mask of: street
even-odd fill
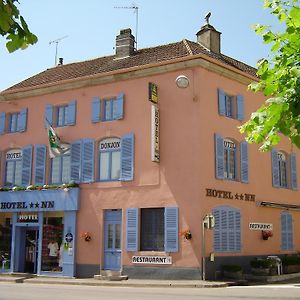
[[[54,300],[90,300],[99,299],[103,300],[107,299],[112,300],[130,300],[141,299],[146,300],[165,299],[163,300],[195,299],[199,300],[203,299],[216,300],[220,299],[224,300],[229,299],[251,299],[255,300],[278,299],[282,300],[289,299],[300,299],[300,284],[273,285],[218,288],[147,288],[125,287],[107,287],[59,285],[35,284],[23,283],[25,284],[5,283],[0,283],[0,300]]]

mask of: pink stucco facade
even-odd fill
[[[121,210],[121,225],[120,270],[134,277],[145,277],[148,269],[155,274],[183,278],[189,272],[193,278],[202,276],[202,256],[206,257],[206,272],[212,280],[223,262],[231,262],[232,257],[238,257],[240,264],[247,265],[250,258],[271,255],[281,255],[298,252],[300,248],[300,238],[297,233],[300,226],[300,212],[296,209],[286,209],[290,205],[299,205],[299,191],[291,189],[290,166],[287,162],[287,188],[272,187],[272,164],[271,153],[260,153],[257,145],[248,145],[248,183],[240,182],[240,144],[244,139],[237,129],[243,121],[220,115],[218,105],[218,89],[223,89],[227,95],[244,95],[244,120],[266,100],[261,94],[254,94],[247,90],[247,85],[256,78],[205,55],[199,55],[141,67],[115,71],[96,77],[91,76],[90,82],[80,85],[80,79],[72,80],[43,87],[22,89],[15,92],[3,93],[0,112],[20,111],[23,107],[28,109],[26,132],[2,134],[0,140],[0,149],[2,153],[1,174],[2,184],[5,179],[5,152],[11,149],[20,149],[27,145],[49,144],[44,122],[45,108],[47,104],[58,106],[76,99],[76,124],[72,126],[54,128],[61,139],[69,143],[81,139],[91,139],[95,141],[93,183],[79,183],[80,203],[76,216],[75,243],[74,247],[76,270],[75,276],[91,276],[99,274],[104,265],[105,257],[105,234],[104,218],[106,210]],[[127,225],[127,208],[160,208],[178,207],[178,250],[174,252],[159,251],[126,251]],[[134,133],[134,176],[132,181],[99,181],[99,141],[109,137],[121,137],[128,133]],[[216,208],[225,206],[236,209],[240,214],[240,250],[215,251],[214,229],[205,229],[205,254],[202,250],[202,219]],[[216,178],[216,134],[236,142],[236,180],[229,180]],[[113,97],[124,92],[124,114],[122,119],[95,123],[91,122],[93,97],[108,99]],[[160,162],[151,162],[151,108],[153,104],[148,99],[148,85],[150,81],[158,86],[158,105],[160,113]],[[284,211],[292,216],[293,246],[287,250],[282,249],[282,232],[281,215]],[[166,265],[136,264],[132,262],[132,256],[166,256],[172,258],[172,263]],[[273,237],[263,241],[260,230],[249,230],[249,223],[261,223],[272,224]],[[175,80],[180,74],[189,77],[190,85],[185,89],[176,88]],[[289,156],[291,152],[291,144],[283,137],[277,149]],[[46,184],[50,181],[51,163],[47,156],[46,165]],[[192,238],[186,241],[180,233],[186,230],[191,230]],[[297,159],[296,172],[300,174],[298,149],[292,147]],[[278,208],[261,206],[261,202],[280,204]],[[87,242],[81,237],[84,232],[90,232],[91,241]],[[215,261],[208,259],[213,252]],[[138,240],[139,244],[141,230],[139,226]]]

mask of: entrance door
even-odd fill
[[[27,273],[37,273],[37,267],[38,247],[38,230],[36,229],[26,229],[25,234],[25,257],[24,272]]]
[[[104,217],[104,245],[105,243],[104,252],[104,270],[120,270],[121,266],[121,226],[122,210],[106,210]]]

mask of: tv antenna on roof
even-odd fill
[[[57,64],[58,48],[58,43],[62,40],[68,37],[69,36],[66,36],[59,38],[55,40],[49,42],[49,45],[52,45],[50,44],[56,43],[55,59],[55,67]]]
[[[115,7],[113,8],[120,9],[130,9],[134,10],[134,12],[136,15],[136,22],[135,37],[136,49],[138,45],[138,11],[139,7],[134,3],[133,2],[131,6],[121,6]]]

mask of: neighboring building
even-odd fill
[[[32,77],[0,93],[0,125],[1,175],[0,210],[0,245],[2,272],[25,272],[58,276],[92,277],[102,270],[115,270],[134,278],[202,278],[202,256],[206,258],[206,278],[214,279],[221,264],[235,262],[247,268],[252,257],[293,253],[300,250],[300,236],[296,234],[300,226],[300,207],[297,180],[299,152],[284,138],[272,153],[260,153],[256,145],[247,145],[237,128],[266,100],[261,94],[254,94],[247,90],[247,85],[256,79],[255,69],[220,53],[220,33],[207,23],[197,34],[197,43],[188,40],[135,51],[135,42],[130,29],[122,30],[116,39],[116,51],[115,55],[77,63],[56,66]],[[64,143],[64,149],[55,149],[49,153],[47,128],[50,124]],[[214,215],[215,229],[205,229],[205,252],[203,252],[202,226],[205,215]],[[262,240],[262,229],[273,231],[273,238]],[[175,79],[178,84],[187,84],[187,88],[177,88]],[[192,239],[183,238],[188,230]]]

